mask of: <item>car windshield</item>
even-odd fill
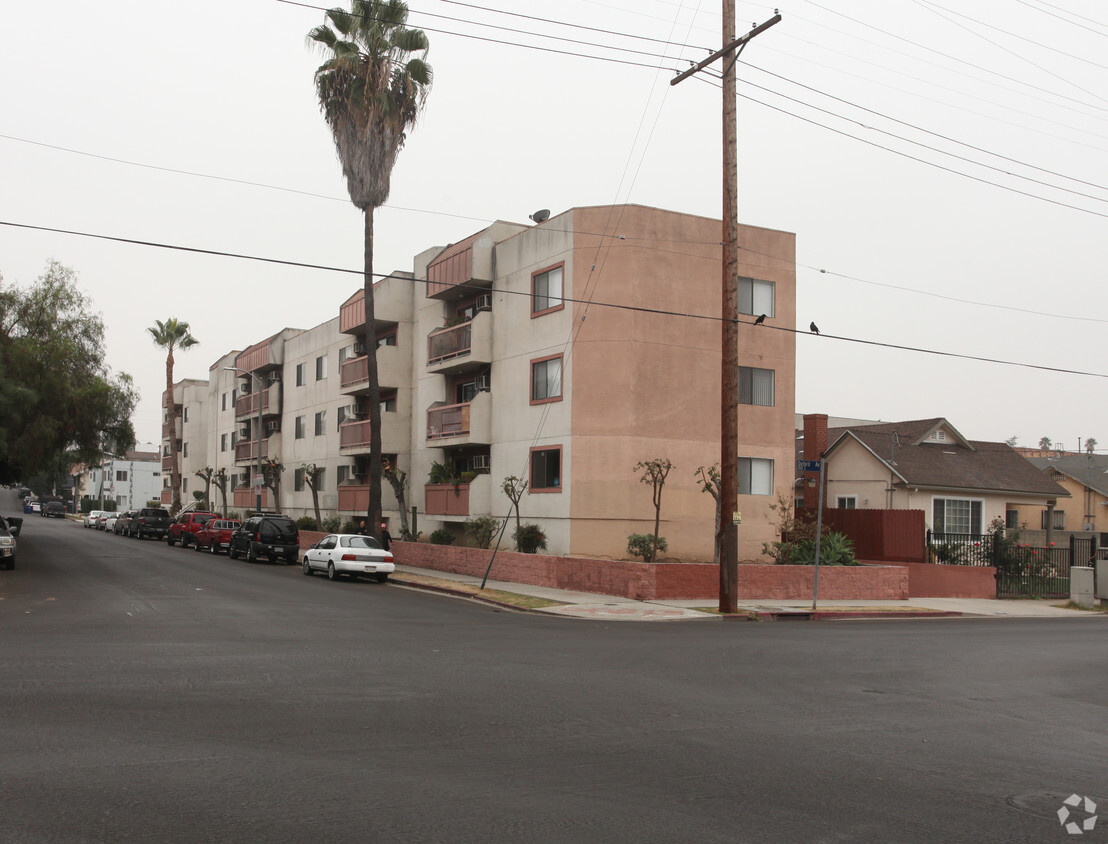
[[[340,544],[344,547],[361,548],[380,549],[381,547],[375,538],[367,536],[358,536],[345,536],[341,538]]]

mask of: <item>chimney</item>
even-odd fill
[[[804,460],[818,460],[826,450],[828,445],[828,416],[824,414],[805,414],[803,418],[804,430]],[[805,508],[817,509],[819,504],[818,472],[805,472],[803,478],[803,500]]]

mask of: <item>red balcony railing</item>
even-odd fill
[[[235,447],[235,461],[237,462],[257,460],[257,441],[251,440],[237,443]],[[268,440],[262,440],[261,455],[264,460],[268,455]]]
[[[359,384],[368,382],[368,359],[365,355],[345,361],[342,365],[340,371],[340,382],[342,388],[348,388]]]
[[[428,364],[433,364],[469,353],[472,347],[472,322],[465,322],[460,325],[434,332],[428,336]]]
[[[233,506],[237,508],[247,508],[252,510],[256,505],[257,499],[257,495],[252,487],[241,487],[233,489]],[[271,492],[267,489],[263,489],[262,494],[262,509],[269,509]]]
[[[263,414],[270,412],[270,390],[267,388],[259,394],[255,392],[238,398],[235,405],[235,412],[237,417],[256,415],[258,411],[258,407],[259,395],[261,398]]]
[[[347,422],[340,425],[340,448],[368,447],[370,443],[371,427],[369,420],[363,421]]]
[[[369,505],[369,485],[348,485],[344,484],[338,487],[338,511],[366,513]]]
[[[425,511],[428,515],[469,516],[469,485],[460,483],[456,488],[453,484],[427,484],[425,488]]]
[[[467,435],[470,430],[470,402],[434,408],[428,411],[427,424],[427,439],[437,439]]]

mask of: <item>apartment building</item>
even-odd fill
[[[429,249],[414,258],[412,272],[395,272],[374,287],[383,452],[392,465],[408,473],[405,507],[415,507],[423,536],[440,527],[461,534],[463,522],[477,515],[507,516],[511,505],[501,486],[512,475],[529,485],[519,507],[522,521],[541,525],[551,553],[624,557],[629,534],[653,532],[652,492],[635,471],[636,463],[662,457],[675,464],[663,491],[661,526],[672,556],[687,560],[712,559],[716,503],[696,483],[696,469],[719,463],[721,223],[717,220],[639,206],[575,208],[532,227],[499,221],[450,246]],[[367,357],[363,348],[364,302],[360,289],[338,306],[338,317],[310,330],[288,329],[235,355],[235,428],[228,430],[222,397],[229,382],[213,369],[222,386],[182,391],[182,441],[191,444],[181,471],[224,464],[225,434],[234,446],[235,507],[253,506],[249,478],[258,454],[282,464],[279,508],[295,516],[313,512],[312,493],[302,476],[305,465],[323,467],[317,491],[322,514],[354,518],[368,507]],[[762,543],[774,537],[769,505],[790,492],[793,480],[795,353],[795,235],[745,225],[740,228],[740,391],[738,413],[740,468],[740,559],[760,559]],[[395,526],[400,505],[388,484],[383,485],[384,509]],[[219,430],[193,436],[192,419]],[[191,409],[204,396],[204,410]]]
[[[162,476],[158,445],[151,443],[143,443],[122,455],[110,456],[99,466],[86,468],[78,477],[78,498],[87,497],[100,501],[114,501],[119,511],[143,505],[148,501],[157,499],[162,486]]]

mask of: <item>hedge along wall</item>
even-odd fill
[[[717,599],[719,594],[719,567],[713,564],[647,563],[525,554],[498,550],[489,579],[646,600],[663,599]],[[907,568],[900,566],[862,566],[854,567],[820,567],[820,598],[831,600],[904,600],[909,597]],[[738,595],[739,599],[811,600],[815,572],[812,566],[739,565]],[[483,578],[493,553],[489,550],[394,541],[391,548],[398,564]]]

